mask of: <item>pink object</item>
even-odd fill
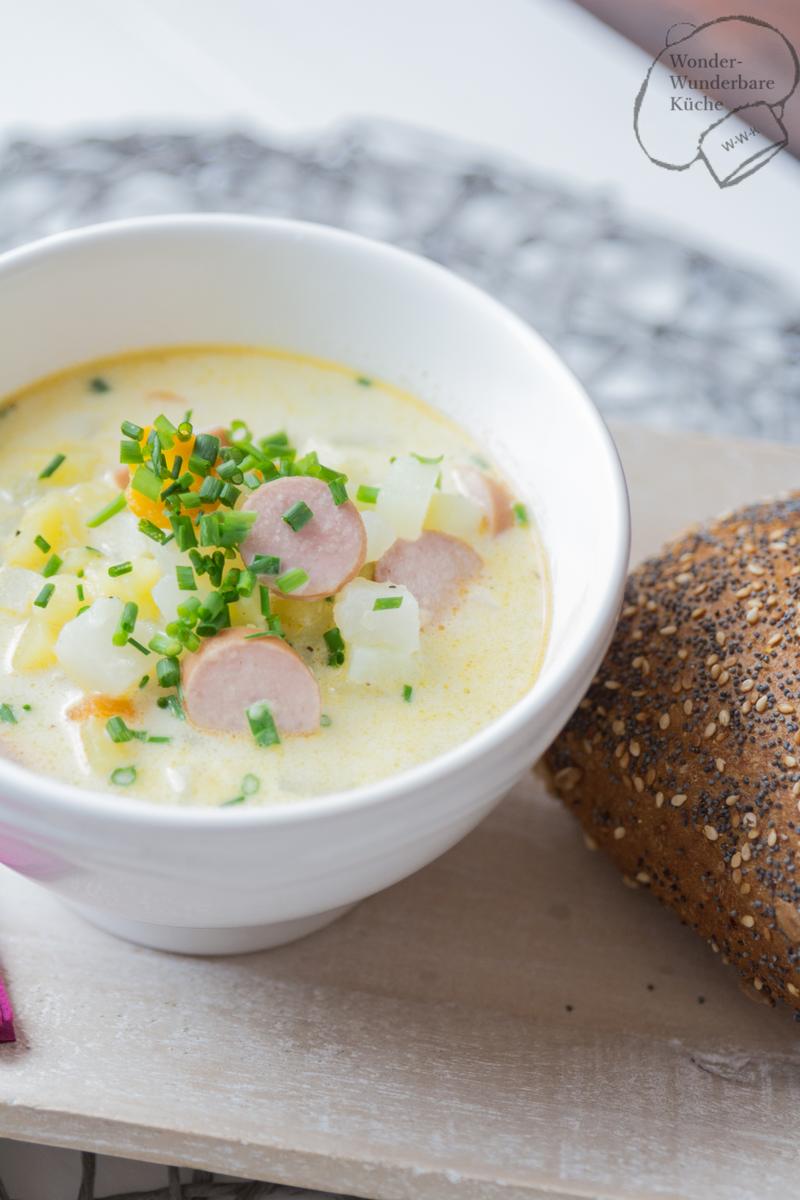
[[[465,465],[457,468],[454,472],[454,481],[459,491],[479,506],[485,516],[490,534],[496,535],[513,525],[514,518],[512,498],[504,484],[472,466]]]
[[[308,734],[317,732],[320,726],[321,706],[319,687],[312,673],[297,653],[278,637],[247,638],[258,631],[246,626],[226,630],[205,641],[198,652],[187,657],[183,682],[186,713],[194,723],[203,728],[232,732],[246,732],[249,728],[245,710],[259,700],[267,700],[279,732],[289,734]]]
[[[10,1000],[3,984],[2,979],[0,979],[0,1043],[11,1043],[16,1041],[14,1026],[14,1015]]]
[[[420,607],[423,624],[440,619],[457,604],[461,593],[468,582],[478,575],[482,566],[481,558],[466,542],[445,533],[426,531],[415,541],[397,540],[375,565],[375,580],[379,582],[391,582],[403,585],[414,595]]]
[[[259,488],[243,505],[243,509],[254,511],[259,515],[242,547],[243,560],[249,564],[255,555],[277,556],[280,560],[280,574],[294,568],[302,568],[309,577],[308,582],[290,594],[293,598],[316,599],[335,594],[361,570],[366,556],[366,531],[359,512],[349,500],[337,506],[326,482],[312,477],[293,476],[274,480]],[[296,532],[282,517],[300,500],[311,509],[314,516]],[[279,594],[274,575],[263,579]]]

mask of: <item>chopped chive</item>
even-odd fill
[[[256,512],[246,511],[231,511],[221,512],[205,513],[200,520],[200,545],[207,546],[233,547],[240,544],[247,536],[257,516]]]
[[[170,478],[176,481],[180,477],[183,463],[182,456],[176,455],[174,459],[172,467],[170,471]]]
[[[332,721],[331,717],[327,714],[323,713],[320,718],[320,727],[329,727],[332,725]]]
[[[348,498],[345,483],[343,477],[339,477],[328,482],[328,486],[335,505],[338,506],[346,502]]]
[[[203,500],[198,493],[188,491],[186,492],[181,492],[179,496],[180,503],[183,508],[188,509],[200,508],[203,504]]]
[[[271,599],[269,589],[264,585],[260,584],[259,589],[260,611],[263,616],[268,617],[271,615]]]
[[[356,377],[355,382],[360,386],[365,387],[369,387],[373,385],[373,382],[371,378],[362,375]]]
[[[97,556],[102,556],[100,550],[90,545],[83,546],[86,551]]]
[[[56,454],[50,461],[44,469],[39,473],[38,478],[43,479],[49,478],[55,473],[65,460],[66,456],[63,454]]]
[[[138,441],[132,440],[121,440],[119,446],[119,462],[126,465],[139,464],[144,461],[142,448]]]
[[[228,508],[233,508],[241,493],[240,489],[230,482],[223,483],[219,498],[220,503]]]
[[[154,502],[159,499],[162,487],[160,475],[146,466],[140,465],[136,470],[131,480],[131,486],[133,490],[138,492]]]
[[[150,655],[150,650],[141,643],[132,637],[128,637],[128,645],[133,646],[137,650],[144,655]]]
[[[380,487],[365,485],[360,485],[357,490],[356,497],[358,501],[364,503],[375,504],[377,500],[380,491]]]
[[[23,703],[22,707],[24,711],[28,712],[32,711],[32,706],[28,703]]]
[[[280,738],[267,700],[262,700],[251,705],[245,710],[249,726],[255,740],[259,746],[266,747],[280,743]]]
[[[177,565],[175,569],[179,590],[186,591],[197,591],[197,585],[192,567],[185,565]]]
[[[521,503],[517,503],[513,505],[513,511],[517,524],[524,526],[529,526],[529,519],[526,507]]]
[[[186,515],[176,516],[172,514],[169,518],[173,530],[177,548],[181,551],[186,551],[196,547],[197,541],[193,525],[190,517]]]
[[[186,621],[193,622],[196,620],[198,611],[201,606],[201,602],[197,596],[191,596],[177,606],[177,612],[179,617]]]
[[[338,627],[334,626],[323,635],[328,651],[328,665],[333,666],[339,666],[343,664],[345,657],[345,644],[340,631]]]
[[[238,805],[244,803],[245,799],[244,795],[239,795],[231,799],[221,802],[220,807],[229,807]]]
[[[138,523],[138,527],[139,531],[152,540],[160,544],[164,544],[172,537],[165,531],[146,518],[141,518]]]
[[[146,687],[150,680],[150,674],[146,674],[141,677],[138,686],[139,689]]]
[[[185,419],[177,426],[177,436],[179,441],[186,442],[191,439],[193,432],[193,427],[189,418],[190,412]]]
[[[306,571],[301,568],[291,568],[276,578],[276,586],[284,593],[291,593],[296,591],[308,582],[309,577]]]
[[[241,788],[244,795],[252,795],[258,792],[260,788],[260,779],[253,774],[249,773],[243,777]]]
[[[313,512],[310,508],[304,501],[300,500],[291,506],[289,510],[282,514],[282,520],[296,532],[308,523],[313,517]]]
[[[127,602],[124,607],[115,631],[112,637],[112,643],[116,646],[123,646],[127,644],[131,634],[134,630],[138,614],[138,605],[133,602]]]
[[[159,435],[162,446],[167,450],[171,449],[178,434],[177,427],[163,414],[161,414],[154,419],[153,425]]]
[[[243,474],[242,481],[251,491],[256,489],[261,486],[262,480],[256,472],[252,470],[249,470]]]
[[[122,422],[121,427],[121,432],[126,437],[136,441],[140,441],[144,435],[144,429],[140,426],[127,420]]]
[[[227,482],[238,483],[242,483],[242,473],[236,460],[234,459],[226,459],[217,466],[217,474],[221,480]]]
[[[51,546],[42,535],[37,535],[34,540],[34,544],[44,553],[50,552]]]
[[[134,766],[116,768],[112,773],[110,777],[112,783],[119,786],[128,786],[134,783],[137,777],[137,772]]]
[[[35,606],[42,608],[46,608],[54,592],[55,588],[52,583],[47,583],[41,590],[33,602]]]
[[[212,466],[215,464],[219,455],[220,443],[219,438],[213,435],[204,433],[198,435],[195,441],[192,457],[201,459],[206,461]]]
[[[113,716],[106,721],[106,730],[112,742],[116,744],[121,744],[133,740],[137,737],[137,733],[129,728],[122,717],[118,716]]]
[[[11,724],[17,724],[17,719],[12,708],[9,704],[3,702],[0,706],[0,721]]]
[[[158,707],[165,709],[169,709],[173,716],[180,720],[185,720],[185,715],[177,695],[174,693],[168,696],[163,696],[158,698],[157,703]]]
[[[250,564],[249,569],[257,575],[276,574],[280,573],[280,559],[275,556],[256,555]]]
[[[148,644],[149,649],[158,654],[168,657],[176,657],[181,653],[182,647],[180,642],[174,638],[162,633],[156,633]]]
[[[412,457],[416,459],[420,463],[424,465],[438,465],[443,461],[444,455],[442,454],[436,457],[426,457],[420,454],[412,453]]]
[[[205,459],[193,455],[190,456],[188,465],[189,469],[194,475],[207,476],[211,469],[211,464]]]
[[[108,575],[113,578],[125,575],[133,571],[133,565],[129,560],[121,563],[113,565],[108,568]]]
[[[90,606],[88,605],[84,605],[79,608],[75,616],[78,617],[88,610]]]
[[[403,597],[403,596],[384,597],[380,597],[376,599],[373,605],[373,611],[383,611],[393,609],[397,609],[402,605]]]
[[[171,744],[172,738],[168,736],[158,735],[148,735],[146,740],[148,744]]]
[[[85,599],[85,595],[84,588],[83,584],[77,584],[76,589],[77,599],[82,603]]]
[[[93,393],[100,394],[105,393],[111,390],[111,385],[102,377],[97,376],[92,378],[89,382],[89,388]]]
[[[249,569],[245,568],[240,573],[236,586],[237,592],[240,598],[244,598],[248,597],[253,593],[256,582],[255,574]]]
[[[173,657],[160,658],[156,666],[159,686],[163,688],[168,688],[177,687],[180,682],[180,664],[177,658]]]
[[[47,561],[42,569],[42,574],[45,578],[49,578],[57,573],[63,564],[63,560],[57,554],[53,554]]]
[[[402,694],[404,702],[411,702],[413,695],[413,688],[410,684],[405,684],[403,688]]]
[[[215,503],[219,498],[223,488],[223,483],[221,479],[209,475],[204,480],[197,494],[202,502]]]
[[[115,499],[102,509],[86,523],[88,528],[95,528],[103,524],[126,507],[126,500],[125,493],[121,492]],[[90,546],[86,549],[92,549]]]

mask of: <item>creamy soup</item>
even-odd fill
[[[168,804],[247,806],[288,802],[375,782],[455,747],[504,712],[531,687],[543,655],[548,605],[545,562],[532,516],[465,432],[410,395],[341,367],[277,352],[234,348],[194,348],[143,353],[82,366],[12,396],[0,412],[0,642],[3,652],[0,735],[4,753],[37,771],[86,788]]]

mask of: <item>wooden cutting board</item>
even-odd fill
[[[602,1197],[712,1200],[789,1200],[800,1179],[800,1028],[785,1011],[766,1008],[742,993],[735,974],[643,891],[629,891],[606,860],[587,851],[572,819],[531,778],[520,785],[479,829],[437,863],[362,905],[329,929],[293,946],[248,957],[212,960],[181,959],[127,945],[86,926],[38,889],[6,872],[0,875],[0,957],[18,1013],[19,1043],[0,1049],[0,1135],[388,1200]],[[631,487],[637,557],[692,520],[800,482],[800,450],[616,429]]]

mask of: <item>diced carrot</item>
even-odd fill
[[[102,694],[87,695],[76,701],[66,710],[67,716],[73,721],[83,721],[92,717],[107,718],[117,715],[132,718],[134,714],[134,707],[130,699],[112,697]]]

